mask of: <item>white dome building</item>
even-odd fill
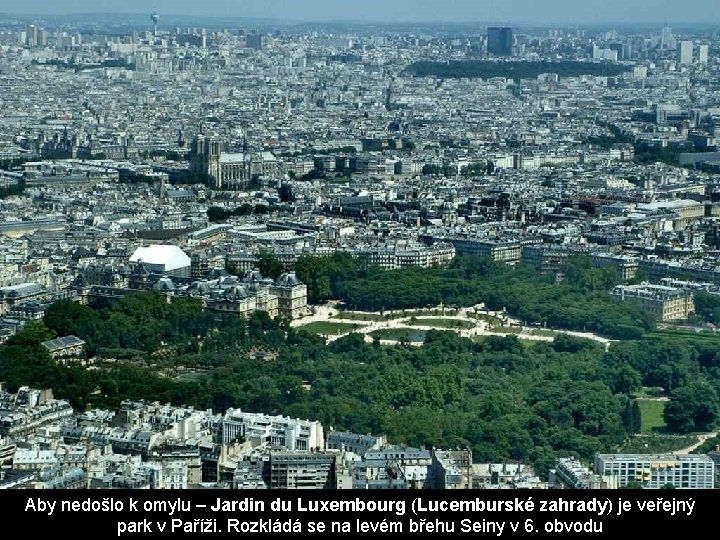
[[[150,246],[142,247],[137,248],[129,260],[130,263],[137,264],[142,264],[150,273],[161,274],[173,277],[190,277],[191,263],[191,259],[182,249],[177,246],[171,245],[154,245]]]

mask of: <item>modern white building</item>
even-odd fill
[[[709,55],[709,45],[705,44],[703,45],[699,45],[698,52],[698,63],[702,64],[706,64],[708,63]]]
[[[670,484],[679,489],[712,489],[714,485],[714,462],[709,456],[702,454],[662,454],[658,455],[646,454],[597,454],[595,458],[595,472],[600,475],[617,477],[619,487],[625,486],[631,482],[639,482],[644,488],[657,489]]]
[[[595,44],[593,46],[593,59],[597,59],[614,61],[618,61],[618,55],[617,51],[609,48],[605,48],[599,47]]]
[[[137,248],[129,260],[130,263],[143,264],[148,271],[155,273],[178,277],[190,277],[191,263],[191,259],[182,249],[177,246],[171,245],[152,245]]]
[[[693,63],[693,41],[681,41],[679,51],[679,61],[681,65],[688,65]]]
[[[324,437],[323,428],[320,422],[287,417],[244,412],[239,409],[229,409],[224,416],[222,422],[222,435],[223,445],[242,438],[255,446],[266,445],[273,447],[283,447],[289,450],[298,450],[305,451],[324,448]]]

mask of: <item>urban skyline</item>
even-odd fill
[[[405,2],[383,12],[383,24],[307,23],[291,26],[170,16],[160,1],[141,16],[93,15],[0,20],[0,488],[353,489],[655,488],[712,489],[720,484],[720,33],[672,23],[599,27],[560,26],[396,24],[390,20]],[[305,17],[355,16],[355,11],[307,1]],[[449,3],[446,17],[474,14],[467,2]],[[413,16],[424,17],[429,4],[418,4]],[[633,20],[633,10],[614,13]]]
[[[142,14],[150,9],[171,16],[190,16],[262,19],[284,23],[332,22],[393,23],[503,23],[521,25],[543,26],[621,24],[697,24],[708,25],[720,21],[720,7],[711,0],[696,0],[690,13],[685,5],[655,0],[613,0],[577,2],[570,0],[551,0],[540,3],[529,0],[459,0],[444,2],[440,13],[436,1],[422,1],[400,0],[389,3],[378,0],[368,0],[356,6],[325,0],[306,0],[299,2],[284,0],[207,0],[200,9],[196,3],[185,0],[156,0],[152,5],[138,0],[129,0],[121,4],[111,1],[74,0],[60,4],[43,0],[29,0],[20,4],[0,5],[0,13],[10,14],[47,16],[81,14]]]

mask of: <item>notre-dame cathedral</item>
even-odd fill
[[[275,175],[277,171],[277,160],[271,152],[263,152],[251,153],[246,151],[238,153],[226,152],[223,143],[216,138],[199,135],[192,140],[190,152],[190,162],[191,172],[197,174],[204,174],[212,178],[214,187],[220,189],[246,189],[254,177]]]

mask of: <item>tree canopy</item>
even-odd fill
[[[671,400],[667,405],[664,412],[664,417],[669,429],[676,432],[685,433],[696,431],[709,431],[715,426],[720,412],[717,391],[707,383],[701,382],[694,382],[676,389],[672,394]]]
[[[349,305],[366,301],[389,307],[444,301],[465,304],[484,301],[495,309],[501,305],[526,320],[588,327],[607,332],[615,324],[632,326],[640,335],[605,345],[572,336],[558,335],[553,342],[525,342],[512,335],[467,339],[450,332],[428,330],[424,346],[367,344],[360,335],[349,335],[331,343],[259,312],[247,318],[205,311],[198,300],[177,298],[171,302],[162,294],[147,292],[129,295],[110,306],[93,308],[66,299],[49,307],[43,321],[30,323],[0,348],[0,377],[11,389],[24,385],[50,387],[80,410],[90,406],[114,408],[124,399],[156,400],[224,411],[227,407],[320,420],[325,426],[362,433],[385,433],[392,443],[471,448],[476,461],[518,460],[531,463],[544,474],[558,457],[570,455],[590,459],[595,451],[615,451],[626,439],[639,431],[639,412],[634,394],[643,386],[659,386],[670,399],[664,413],[669,431],[680,433],[712,429],[718,420],[720,383],[720,340],[711,335],[650,332],[648,319],[636,305],[614,302],[604,289],[615,280],[609,271],[594,269],[581,260],[570,263],[564,270],[573,277],[560,285],[527,267],[508,268],[473,258],[461,258],[448,268],[378,272],[345,253],[325,258],[303,257],[296,267],[316,301],[338,296]],[[53,337],[73,334],[86,341],[88,355],[97,357],[92,370],[54,363],[40,343]],[[365,285],[367,301],[354,291]]]
[[[656,326],[652,316],[637,303],[619,301],[610,296],[609,290],[621,280],[612,268],[593,268],[588,257],[575,257],[568,260],[565,270],[565,283],[556,284],[554,277],[540,274],[532,266],[520,265],[512,267],[476,257],[458,257],[448,268],[408,268],[384,272],[368,268],[367,263],[342,253],[330,257],[302,257],[296,265],[298,276],[307,284],[310,302],[319,302],[332,298],[339,299],[351,309],[375,311],[427,307],[441,304],[470,306],[483,302],[489,310],[504,310],[526,323],[542,324],[549,327],[594,332],[618,339],[636,339]]]

